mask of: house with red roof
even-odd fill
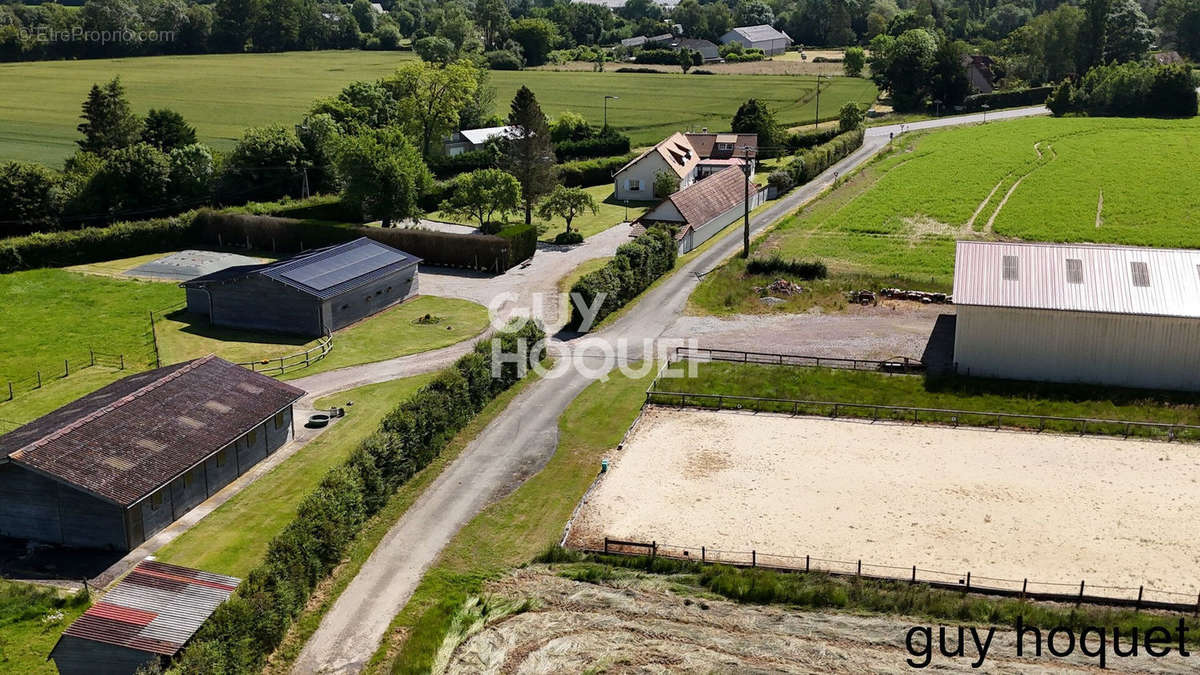
[[[687,253],[744,216],[748,195],[750,211],[766,201],[766,188],[761,189],[745,175],[741,167],[730,166],[712,175],[674,193],[646,212],[633,223],[634,227],[644,228],[656,225],[670,226],[674,231],[680,254]]]

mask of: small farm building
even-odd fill
[[[680,254],[686,253],[710,238],[732,223],[744,216],[747,186],[743,170],[739,167],[729,167],[671,195],[637,219],[635,227],[644,227],[654,224],[668,224],[675,227]],[[750,205],[751,211],[766,200],[766,191],[751,183],[749,187]]]
[[[241,329],[320,336],[342,328],[402,301],[416,293],[418,285],[418,258],[367,238],[360,238],[351,242],[306,252],[286,260],[267,264],[232,267],[184,282],[188,311],[208,316],[212,325]]]
[[[1174,390],[1200,391],[1200,251],[1096,245],[1034,243],[957,242],[953,295],[956,307],[954,358],[959,374],[1014,379],[1090,383],[1117,386]]]
[[[705,63],[711,63],[721,61],[718,45],[708,40],[691,38],[680,38],[675,41],[674,46],[678,49],[687,49],[699,53]]]
[[[292,404],[304,394],[302,390],[211,356],[132,375],[102,388],[0,437],[0,535],[73,547],[130,551],[284,445],[292,436]]]
[[[494,138],[502,138],[513,134],[517,131],[517,127],[506,126],[455,131],[444,143],[444,149],[447,156],[456,156],[463,153],[483,149],[487,142]]]
[[[975,92],[986,94],[993,92],[995,87],[995,64],[990,57],[982,55],[964,55],[962,61],[970,85]]]
[[[737,27],[724,34],[720,39],[722,44],[739,43],[745,48],[759,48],[767,55],[776,55],[784,53],[792,43],[791,38],[784,32],[780,31],[769,25],[763,24],[761,25]]]
[[[229,598],[241,581],[236,578],[148,560],[142,562],[66,629],[49,655],[62,675],[133,675],[140,668],[156,661],[160,664],[178,653],[219,605]]]

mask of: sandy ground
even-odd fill
[[[666,578],[646,576],[595,584],[571,581],[535,565],[489,585],[488,592],[493,601],[531,602],[533,610],[491,621],[452,653],[446,672],[453,674],[599,672],[612,673],[711,672],[852,673],[911,673],[904,641],[910,627],[937,625],[926,620],[820,612],[800,612],[776,606],[740,605],[724,601],[676,595]],[[940,672],[1042,673],[1047,672],[1098,672],[1095,659],[1076,652],[1068,657],[1017,658],[1014,633],[997,629],[978,671],[970,666],[980,659],[968,632],[963,657],[951,658],[937,654],[937,627],[933,628],[935,649],[928,669]],[[1174,652],[1165,658],[1116,658],[1108,654],[1108,671],[1177,673],[1194,672],[1196,655],[1184,659]],[[951,653],[957,644],[956,627],[947,634]],[[986,635],[986,625],[979,626],[979,633]]]
[[[1200,580],[1200,546],[1193,535],[1200,512],[1200,447],[1149,442],[805,418],[731,412],[649,409],[572,526],[572,544],[602,544],[603,536],[692,547],[779,554],[845,561],[864,560],[864,573],[883,573],[867,564],[897,566],[889,575],[906,576],[912,565],[950,575],[921,577],[953,581],[971,571],[977,585],[1006,585],[991,579],[1030,580],[1030,590],[1069,592],[1085,579],[1089,586],[1115,586],[1184,592],[1191,596],[1172,598],[1147,590],[1147,598],[1193,603]],[[1060,589],[1032,582],[1065,583]]]
[[[852,358],[885,359],[897,356],[921,358],[939,314],[955,312],[952,305],[925,305],[907,302],[868,307],[849,305],[844,312],[828,313],[816,312],[780,315],[738,315],[726,318],[709,316],[680,316],[664,334],[665,338],[696,338],[702,347]]]

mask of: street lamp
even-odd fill
[[[821,83],[823,79],[828,80],[830,76],[822,75],[818,75],[817,78],[816,101],[816,108],[814,122],[814,129],[818,128],[819,124],[819,104],[821,89]]]
[[[608,95],[604,95],[604,106],[603,104],[604,113],[603,120],[604,118],[603,127],[605,129],[607,129],[607,103],[609,99],[615,100],[619,100],[619,96]]]

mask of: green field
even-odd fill
[[[0,64],[0,159],[33,160],[56,166],[74,150],[80,106],[91,85],[120,75],[136,113],[163,106],[178,110],[196,127],[201,140],[228,149],[244,128],[272,123],[295,124],[316,98],[334,95],[349,81],[382,77],[413,56],[411,52],[327,51],[261,54],[171,56]],[[669,132],[690,128],[726,129],[739,104],[754,96],[766,100],[785,127],[811,120],[815,111],[813,76],[642,74],[530,71],[493,71],[490,77],[497,90],[496,111],[505,115],[512,96],[522,83],[532,88],[549,117],[569,109],[580,113],[598,125],[602,119],[604,94],[621,97],[609,103],[609,124],[631,135],[634,145],[654,144]],[[838,77],[822,89],[822,112],[830,119],[847,99],[869,104],[877,93],[869,80]]]
[[[61,590],[30,584],[0,580],[0,672],[28,675],[54,675],[59,671],[47,657],[63,630],[88,608],[90,601],[85,593],[69,594]]]
[[[829,194],[786,220],[756,246],[757,256],[777,252],[788,258],[824,260],[834,274],[867,274],[882,277],[900,276],[907,284],[946,288],[952,280],[955,240],[976,238],[1109,243],[1170,247],[1200,247],[1195,215],[1200,205],[1200,174],[1194,170],[1195,148],[1200,146],[1200,119],[1182,120],[1071,118],[1038,118],[993,123],[928,133],[898,142],[896,150],[871,164]],[[742,301],[726,297],[737,287],[744,265],[735,260],[718,273],[709,276],[693,299],[693,310],[719,312]]]

